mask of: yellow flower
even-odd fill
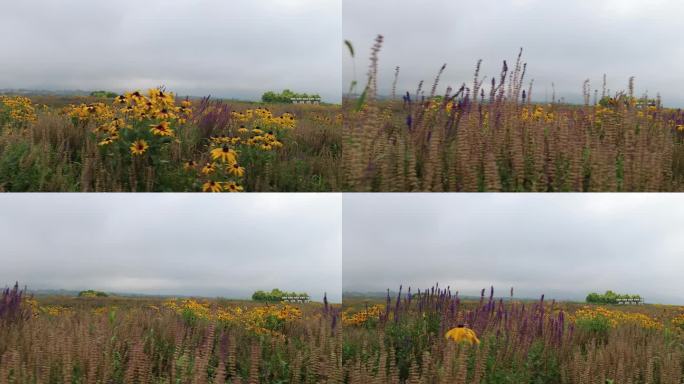
[[[197,165],[197,164],[195,161],[191,160],[184,162],[184,170],[189,171],[187,170],[195,169]]]
[[[224,145],[222,147],[211,150],[211,155],[214,160],[219,160],[223,161],[227,163],[232,163],[237,161],[237,155],[235,151],[231,149]]]
[[[143,139],[139,139],[134,142],[130,145],[130,150],[133,155],[142,155],[149,147],[148,143],[144,140]]]
[[[203,191],[206,192],[220,192],[224,189],[222,188],[221,183],[211,180],[206,182],[205,182],[202,187]]]
[[[231,181],[232,182],[229,182],[225,183],[225,189],[230,192],[241,192],[243,191],[243,187]]]
[[[238,164],[237,162],[234,162],[230,164],[228,168],[228,172],[233,175],[238,177],[242,177],[245,173],[245,169]]]
[[[157,111],[156,112],[156,116],[161,119],[164,119],[175,118],[175,117],[171,111],[167,108],[163,108]]]
[[[155,135],[164,136],[173,136],[173,132],[170,128],[168,122],[164,121],[160,123],[155,125],[156,124],[149,125],[152,127],[150,131]]]
[[[216,171],[216,164],[214,163],[206,163],[204,167],[202,168],[201,172],[204,174],[210,174]]]
[[[472,329],[460,325],[450,330],[444,335],[447,340],[452,340],[458,343],[462,342],[471,345],[479,345],[480,341],[477,337],[475,333]]]
[[[107,137],[98,143],[98,146],[103,146],[111,144],[114,140],[110,137]]]

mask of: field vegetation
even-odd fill
[[[477,62],[472,83],[447,88],[444,94],[436,94],[440,78],[447,65],[442,66],[431,84],[420,83],[415,91],[397,94],[396,85],[400,72],[397,66],[391,95],[387,98],[378,98],[378,61],[383,38],[379,35],[372,49],[367,82],[359,95],[345,97],[343,102],[344,130],[343,149],[344,189],[355,191],[684,191],[684,113],[681,109],[665,108],[659,98],[635,95],[633,77],[626,81],[626,91],[610,92],[606,87],[605,75],[602,88],[592,89],[588,79],[583,85],[584,104],[568,105],[553,98],[547,103],[538,103],[532,82],[526,83],[526,65],[522,60],[522,49],[512,68],[504,61],[501,72],[486,82],[480,73],[481,60]],[[348,42],[349,51],[354,56],[353,46]],[[356,83],[352,82],[351,91],[356,90]]]
[[[346,383],[512,383],[584,384],[595,383],[641,383],[682,384],[684,364],[684,307],[661,305],[602,305],[548,301],[542,296],[538,301],[514,299],[513,292],[505,297],[495,297],[493,287],[488,294],[483,289],[480,299],[461,299],[458,293],[446,288],[433,287],[423,291],[409,291],[384,299],[344,298],[342,315],[344,328],[343,362]]]
[[[341,325],[339,319],[339,307],[325,303],[289,304],[269,304],[224,299],[131,297],[114,296],[98,297],[31,296],[16,287],[4,291],[0,300],[0,383],[70,383],[312,383],[341,382]]]
[[[275,103],[255,103],[202,99],[179,98],[162,87],[145,91],[133,91],[111,98],[109,92],[100,92],[88,97],[0,96],[0,190],[9,191],[209,191],[213,192],[266,191],[327,191],[339,189],[340,180],[339,161],[341,150],[341,120],[338,107],[331,105],[298,105]]]

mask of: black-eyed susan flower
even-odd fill
[[[228,143],[231,141],[229,137],[224,134],[222,134],[220,135],[215,137],[211,137],[210,139],[212,142],[217,144]]]
[[[232,181],[225,183],[224,189],[228,191],[229,192],[241,192],[243,191],[243,187]]]
[[[142,155],[149,147],[148,143],[144,140],[143,139],[139,139],[134,142],[130,145],[130,150],[133,155]]]
[[[98,146],[103,146],[111,144],[114,140],[110,137],[107,137],[105,138],[99,142],[98,141]]]
[[[236,176],[237,177],[241,177],[245,174],[245,169],[238,164],[237,162],[232,162],[228,167],[228,172],[232,175]]]
[[[186,171],[192,170],[196,168],[197,167],[197,163],[195,161],[191,160],[187,161],[186,161],[183,166]]]
[[[235,151],[229,148],[225,145],[221,146],[223,147],[216,148],[210,151],[211,155],[214,160],[219,160],[228,163],[232,163],[237,161],[237,155]]]
[[[480,341],[473,330],[462,325],[460,325],[455,328],[450,329],[445,335],[446,340],[451,340],[458,343],[463,343],[471,345],[479,345]]]
[[[219,192],[223,191],[223,187],[222,187],[220,182],[209,180],[203,184],[202,188],[204,192]]]
[[[169,126],[169,122],[163,121],[160,123],[155,125],[155,124],[149,125],[152,127],[150,131],[155,135],[164,136],[173,136],[173,132]]]
[[[207,175],[212,173],[216,171],[216,164],[214,163],[206,163],[204,167],[201,170],[202,173]]]
[[[161,119],[167,119],[176,117],[172,114],[172,113],[168,108],[162,108],[156,112],[157,117]]]

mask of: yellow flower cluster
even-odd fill
[[[680,329],[680,330],[684,331],[684,313],[683,313],[674,317],[671,321],[673,326]]]
[[[351,313],[347,311],[343,312],[342,319],[343,325],[357,326],[361,326],[366,324],[370,321],[379,319],[383,312],[384,308],[382,305],[375,305],[356,313]]]
[[[144,154],[157,138],[176,138],[175,127],[186,123],[187,119],[192,116],[191,101],[185,100],[177,106],[174,94],[161,89],[156,88],[148,90],[146,95],[138,91],[126,93],[115,98],[112,106],[101,103],[74,105],[65,108],[64,112],[73,119],[75,123],[81,123],[85,125],[91,123],[97,126],[92,130],[98,136],[98,146],[108,146],[121,138],[122,130],[136,130],[135,134],[130,134],[124,144],[130,151],[130,155],[137,156]]]
[[[229,146],[230,140],[223,140],[219,141],[212,137],[212,142],[219,145],[210,150],[210,155],[213,162],[207,162],[201,169],[201,173],[207,177],[215,177],[220,173],[226,174],[231,177],[239,178],[244,176],[245,171],[238,161],[238,153]],[[208,179],[202,186],[203,192],[220,192],[224,191],[233,192],[241,192],[244,188],[233,180],[224,181],[213,179]],[[186,163],[185,170],[196,168],[196,164],[192,161]]]
[[[286,324],[302,318],[302,314],[300,308],[285,304],[279,305],[261,306],[247,309],[239,307],[233,307],[225,309],[220,309],[217,313],[217,320],[225,323],[242,327],[257,334],[268,334],[274,336],[278,335],[277,330],[273,329],[273,324]]]
[[[287,304],[252,307],[245,308],[237,306],[212,310],[208,302],[202,302],[191,299],[175,300],[177,299],[169,299],[164,304],[165,307],[179,314],[192,313],[195,318],[205,320],[218,321],[229,325],[238,326],[258,334],[263,334],[278,335],[277,330],[273,329],[273,324],[286,324],[302,318],[302,313],[299,308]]]
[[[523,107],[521,111],[521,116],[522,121],[543,121],[547,123],[553,122],[555,118],[554,113],[550,111],[546,111],[543,106],[536,106],[533,108]]]
[[[310,116],[311,120],[317,123],[322,124],[330,125],[337,124],[341,124],[342,122],[342,114],[336,114],[335,116],[331,116],[324,114],[315,113]]]
[[[4,96],[0,96],[0,122],[2,122],[2,115],[5,115],[9,122],[14,125],[25,126],[25,125],[36,121],[36,115],[34,106],[29,98],[20,96],[12,97]]]
[[[196,317],[200,319],[207,320],[211,318],[212,310],[207,302],[200,302],[193,299],[184,299],[182,300],[170,299],[164,302],[164,306],[169,309],[179,314],[190,312]]]
[[[72,313],[71,309],[67,307],[52,305],[48,305],[50,306],[41,306],[39,309],[41,313],[50,316],[61,316],[66,315]]]
[[[65,108],[64,109],[64,113],[76,121],[83,123],[87,123],[92,121],[98,124],[104,124],[114,118],[115,114],[115,110],[110,106],[104,103],[99,102],[97,103],[75,105],[71,105]]]
[[[663,324],[642,313],[633,313],[616,310],[612,310],[602,307],[584,306],[584,307],[576,311],[573,317],[574,321],[583,320],[590,320],[599,317],[605,318],[613,328],[623,324],[632,324],[647,329],[662,329]]]
[[[296,127],[296,121],[294,117],[291,113],[284,113],[280,116],[275,116],[272,112],[265,108],[257,108],[253,109],[248,109],[242,112],[237,112],[235,111],[231,113],[231,117],[236,121],[243,124],[250,123],[267,128],[280,129],[292,129]]]
[[[243,112],[231,112],[232,123],[229,128],[231,135],[214,136],[209,139],[209,160],[199,169],[205,179],[202,185],[203,192],[241,192],[244,188],[239,184],[239,180],[244,177],[245,171],[239,160],[239,156],[243,151],[253,148],[259,151],[270,151],[283,147],[282,143],[278,138],[280,131],[292,129],[296,126],[296,121],[293,115],[289,113],[285,113],[280,116],[275,116],[265,108],[247,109]],[[198,169],[197,163],[189,160],[185,165],[186,171]]]
[[[244,145],[266,151],[277,149],[282,147],[282,143],[278,138],[280,132],[286,130],[294,129],[296,126],[296,121],[294,117],[291,113],[284,113],[280,116],[275,116],[268,110],[264,108],[257,108],[255,109],[249,109],[242,112],[232,112],[231,116],[234,121],[240,127],[232,127],[232,131],[238,134],[232,137],[223,137],[213,138],[213,142],[223,144],[227,142],[233,145]]]
[[[38,315],[40,311],[38,301],[31,297],[23,297],[22,300],[22,305],[29,308],[27,309],[31,312],[32,316],[36,316]]]

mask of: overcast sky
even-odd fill
[[[480,289],[493,285],[497,294],[508,296],[510,287],[515,287],[516,297],[538,297],[545,293],[547,298],[583,300],[589,292],[611,290],[623,293],[640,294],[649,302],[684,304],[684,281],[681,277],[684,265],[684,195],[678,194],[344,194],[343,201],[343,286],[345,291],[370,292],[398,289],[400,284],[417,288],[428,288],[436,282],[467,295],[479,295]]]
[[[555,82],[557,96],[576,101],[581,100],[582,84],[588,77],[593,88],[601,89],[602,75],[606,72],[610,91],[626,90],[629,76],[636,76],[636,90],[639,95],[648,90],[651,97],[660,91],[665,105],[683,107],[684,103],[684,73],[680,70],[684,57],[684,47],[681,43],[681,16],[684,12],[684,2],[673,0],[565,0],[557,1],[535,0],[492,0],[470,1],[428,0],[344,0],[343,15],[343,36],[354,43],[357,51],[356,68],[358,81],[363,82],[367,70],[369,50],[377,33],[385,35],[385,43],[380,56],[380,86],[386,93],[390,89],[395,66],[401,67],[398,91],[414,90],[421,79],[431,84],[440,66],[448,63],[440,91],[448,84],[458,88],[462,82],[472,83],[474,69],[478,58],[484,59],[481,73],[488,81],[499,73],[503,59],[507,59],[511,68],[520,47],[525,49],[524,58],[528,63],[527,79],[536,79],[532,97],[544,102],[546,93],[551,100],[551,83]],[[343,58],[344,80],[347,87],[352,76],[352,62],[346,51]]]
[[[329,299],[338,303],[341,299],[341,194],[250,194],[238,195],[153,194],[2,194],[0,201],[0,286],[12,285],[16,280],[30,289],[92,289],[124,293],[217,296],[236,298],[250,297],[253,290],[279,288],[284,290],[305,291],[318,301],[326,291]]]
[[[0,20],[0,88],[120,90],[164,85],[181,94],[245,98],[259,98],[264,91],[288,88],[299,92],[318,93],[327,101],[336,102],[340,100],[341,70],[341,0],[156,0],[140,1],[128,0],[108,1],[72,0],[24,0],[3,2]]]

